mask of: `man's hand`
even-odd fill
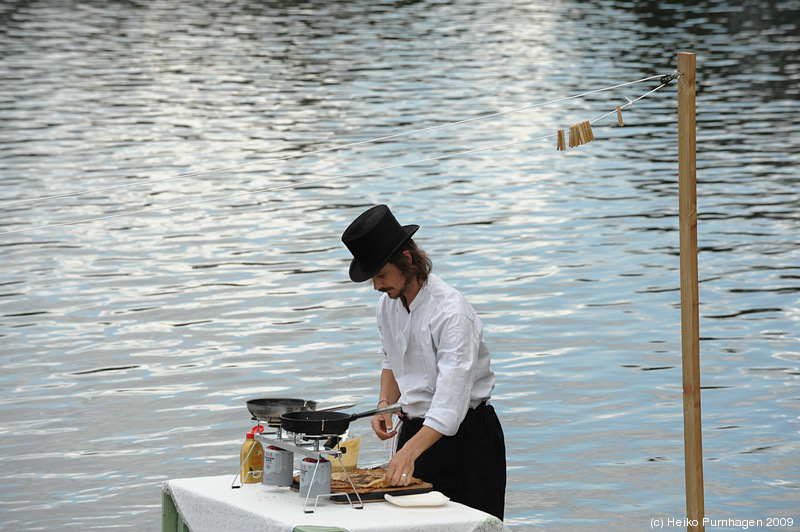
[[[391,485],[405,486],[410,483],[414,472],[416,459],[442,437],[442,434],[427,426],[423,426],[418,432],[397,451],[389,463],[387,470],[386,477],[387,482]]]
[[[393,429],[392,413],[386,413],[384,414],[378,414],[374,416],[371,421],[371,425],[374,431],[380,440],[386,440],[394,437],[397,433],[397,431]]]
[[[385,477],[386,482],[392,486],[407,486],[411,481],[415,467],[415,458],[408,448],[401,448],[394,456],[390,462]]]

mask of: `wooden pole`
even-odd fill
[[[695,82],[696,76],[695,53],[678,53],[678,72],[683,73],[678,79],[679,205],[680,246],[680,272],[683,387],[685,474],[687,517],[687,531],[703,531],[704,505],[702,450],[701,402],[699,352],[699,314],[697,240],[696,161],[696,97]]]

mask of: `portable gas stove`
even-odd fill
[[[364,509],[364,503],[341,460],[342,450],[333,448],[338,444],[341,435],[326,434],[322,435],[312,435],[288,432],[282,429],[280,418],[264,420],[253,417],[252,421],[266,425],[270,428],[254,434],[254,439],[262,445],[264,453],[264,471],[262,475],[262,484],[276,486],[290,486],[293,482],[293,464],[295,455],[303,457],[300,463],[299,495],[304,498],[303,509],[305,513],[314,513],[320,499],[341,495],[345,496],[353,509]],[[328,456],[338,461],[358,500],[356,505],[347,492],[331,493],[331,463]],[[315,500],[313,510],[307,506],[311,497]],[[232,484],[231,488],[240,488],[236,484],[238,473]],[[248,460],[254,446],[244,460]]]
[[[278,465],[272,469],[283,469],[286,463],[292,464],[292,455],[304,456],[300,463],[300,481],[299,492],[301,497],[305,496],[303,509],[305,513],[314,513],[320,498],[329,498],[335,495],[346,495],[353,509],[363,509],[364,504],[341,460],[342,451],[333,448],[339,440],[338,436],[293,434],[278,429],[277,433],[258,433],[254,438],[261,443],[266,453],[268,449],[275,451],[273,459]],[[331,463],[328,457],[338,460],[358,500],[358,505],[354,504],[348,493],[331,493]],[[283,475],[279,473],[270,477],[265,474],[262,478],[263,484],[286,485]],[[308,502],[311,497],[315,498],[314,509],[308,509]],[[267,458],[265,453],[265,471],[268,467]]]

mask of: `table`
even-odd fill
[[[265,532],[425,532],[432,530],[439,532],[509,532],[508,528],[497,517],[451,501],[436,507],[399,507],[386,502],[365,502],[362,509],[321,499],[313,513],[304,513],[303,506],[305,498],[289,488],[247,483],[238,489],[231,489],[233,475],[218,476],[170,480],[163,483],[162,508],[164,517],[162,527],[164,531],[219,532],[229,530],[240,532],[254,531]],[[309,509],[314,507],[310,500]]]

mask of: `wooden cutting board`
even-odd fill
[[[406,486],[383,486],[378,482],[377,485],[370,486],[385,477],[386,469],[357,469],[349,472],[350,478],[358,493],[363,501],[383,501],[385,494],[396,495],[404,495],[429,492],[433,489],[433,485],[413,477],[410,484]],[[337,494],[341,493],[354,494],[353,488],[343,472],[333,472],[331,476],[331,493]],[[346,495],[335,495],[330,498],[333,502],[348,503],[349,501]],[[299,476],[295,476],[291,489],[299,492]]]

